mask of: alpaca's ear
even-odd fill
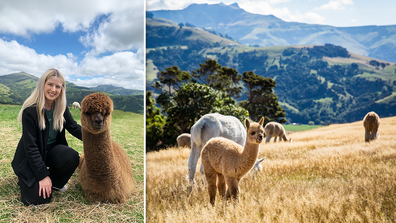
[[[267,157],[263,157],[262,159],[257,160],[258,165],[259,164],[265,160],[266,158]]]
[[[246,117],[245,122],[245,126],[247,130],[250,126],[250,123],[248,119]]]
[[[261,125],[263,125],[264,121],[264,117],[262,117],[259,123]]]

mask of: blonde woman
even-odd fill
[[[24,205],[49,203],[52,197],[53,190],[63,191],[66,190],[65,185],[79,164],[79,156],[78,152],[68,146],[65,136],[65,129],[75,137],[82,140],[81,127],[72,117],[66,104],[65,81],[61,73],[55,69],[49,69],[42,75],[37,84],[36,88],[23,104],[18,116],[18,120],[22,122],[22,136],[17,147],[12,164],[13,169],[19,180],[19,184],[21,192],[21,199]]]

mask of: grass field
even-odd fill
[[[111,131],[112,139],[121,145],[127,152],[131,160],[136,186],[136,190],[125,204],[113,205],[115,204],[89,204],[85,198],[83,191],[78,181],[78,169],[73,175],[67,184],[68,188],[65,193],[54,193],[52,202],[44,205],[32,206],[24,206],[20,200],[20,192],[17,183],[18,180],[11,167],[11,163],[16,148],[20,138],[22,129],[21,124],[16,119],[21,106],[5,105],[0,105],[0,164],[1,168],[0,191],[0,222],[144,222],[144,122],[143,115],[128,112],[118,111],[114,111],[112,117]],[[81,154],[83,150],[82,142],[67,133],[67,140],[70,146],[76,150]],[[80,124],[80,111],[71,109],[73,117]]]
[[[256,176],[248,175],[241,180],[240,189],[240,203],[225,202],[217,195],[215,207],[210,206],[207,188],[203,183],[198,168],[196,178],[197,184],[190,193],[186,179],[188,157],[190,153],[189,149],[170,148],[162,151],[147,153],[146,158],[146,210],[147,222],[396,222],[396,117],[381,119],[380,139],[369,143],[364,143],[364,129],[361,121],[348,124],[336,124],[305,131],[295,132],[289,135],[293,137],[293,143],[286,142],[262,144],[259,157],[268,157],[263,163],[263,171]]]

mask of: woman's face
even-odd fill
[[[49,103],[49,105],[52,105],[52,102],[59,97],[60,94],[62,90],[62,82],[58,77],[54,76],[46,80],[44,87],[44,91],[46,102],[47,103]]]

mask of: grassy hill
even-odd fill
[[[36,206],[24,206],[20,199],[20,192],[18,184],[18,180],[11,167],[11,163],[18,143],[21,136],[22,128],[21,124],[16,120],[21,106],[17,105],[6,105],[0,104],[0,145],[1,151],[0,166],[1,170],[0,187],[0,221],[3,222],[107,222],[144,222],[144,119],[143,115],[134,113],[115,110],[112,115],[111,132],[112,139],[122,146],[126,151],[131,161],[136,187],[135,191],[125,204],[116,205],[110,204],[92,204],[88,203],[84,196],[84,193],[78,181],[78,169],[73,175],[67,184],[68,190],[64,193],[54,193],[52,202],[48,204]],[[81,141],[66,133],[66,135],[69,146],[78,151],[80,155],[83,151],[83,146]],[[72,117],[80,124],[80,111],[71,109]]]
[[[329,43],[342,46],[351,52],[390,62],[396,62],[396,25],[383,26],[343,27],[336,27],[324,25],[309,24],[293,22],[286,22],[272,15],[262,15],[249,13],[240,8],[238,4],[226,5],[221,3],[219,4],[192,4],[186,8],[181,10],[170,10],[150,11],[155,17],[167,19],[177,23],[189,23],[202,28],[210,28],[220,33],[229,35],[245,45],[273,46],[282,45],[322,45]]]
[[[333,222],[392,222],[396,217],[396,149],[394,143],[396,139],[396,117],[381,119],[380,139],[369,143],[364,143],[364,130],[362,121],[346,124],[331,125],[307,131],[295,132],[290,135],[293,139],[292,143],[285,142],[261,144],[259,158],[264,157],[268,158],[262,163],[264,170],[255,176],[247,175],[240,182],[240,200],[238,204],[224,203],[217,194],[215,208],[210,205],[207,187],[202,181],[198,162],[195,187],[191,192],[186,178],[187,165],[190,149],[171,148],[157,152],[149,152],[146,156],[147,193],[146,198],[147,222]]]
[[[146,77],[146,89],[158,93],[152,86],[157,79],[157,73],[175,65],[184,71],[196,70],[201,63],[208,59],[215,59],[223,66],[234,68],[241,74],[246,71],[252,71],[261,76],[273,78],[277,83],[275,91],[282,106],[286,111],[286,117],[289,122],[306,123],[312,120],[316,124],[353,122],[362,118],[368,111],[375,111],[382,117],[395,116],[396,106],[394,94],[396,90],[396,64],[349,52],[343,47],[330,44],[321,45],[287,46],[256,47],[240,45],[226,45],[220,46],[215,43],[203,43],[197,44],[190,44],[186,46],[176,46],[153,49],[147,52]],[[147,35],[160,35],[153,29],[147,31]],[[246,96],[244,95],[236,100],[246,100]],[[173,34],[168,32],[167,38],[171,39]]]
[[[111,98],[113,100],[115,109],[143,114],[144,113],[143,109],[144,105],[143,98],[144,98],[143,91],[127,89],[111,86],[113,85],[101,85],[95,88],[90,89],[90,88],[78,86],[67,81],[66,88],[66,94],[67,102],[70,107],[74,101],[81,103],[82,99],[89,94],[99,91],[107,93]],[[0,76],[0,104],[10,104],[21,105],[36,87],[37,82],[39,78],[23,72]]]
[[[173,22],[158,18],[146,19],[146,39],[148,51],[152,48],[167,46],[182,45],[188,45],[192,41],[198,40],[208,44],[216,43],[220,46],[233,45],[241,45],[236,42],[231,40],[209,32],[201,28],[191,27],[187,27],[185,26],[181,27],[177,24]]]

